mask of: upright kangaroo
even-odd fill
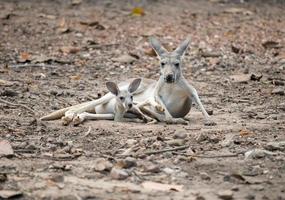
[[[182,71],[183,66],[182,61],[185,52],[190,43],[190,39],[188,38],[184,41],[173,51],[169,52],[162,46],[158,40],[154,38],[150,38],[150,44],[158,56],[160,63],[160,76],[158,81],[147,79],[143,79],[138,89],[133,93],[134,101],[138,103],[140,109],[144,112],[153,115],[151,116],[161,121],[172,123],[183,123],[187,122],[183,118],[189,113],[192,104],[192,100],[194,100],[203,113],[205,120],[205,125],[215,125],[215,122],[213,122],[202,104],[195,88],[191,85],[188,82],[184,77]],[[61,109],[41,118],[43,120],[57,119],[64,116],[62,119],[67,122],[72,121],[76,116],[76,115],[91,109],[98,105],[108,102],[115,97],[110,93],[108,93],[99,99],[69,107]],[[150,100],[157,102],[163,109],[161,110],[156,109],[147,103]],[[128,86],[132,79],[119,83],[120,89]]]

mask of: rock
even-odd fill
[[[209,136],[205,133],[197,133],[199,134],[195,135],[195,139],[197,142],[201,142],[209,139]]]
[[[202,180],[211,180],[210,176],[205,172],[200,172],[200,176]]]
[[[112,178],[112,179],[121,180],[122,180],[126,179],[129,175],[124,169],[119,169],[114,167],[114,169],[113,167],[110,174]]]
[[[136,58],[134,58],[134,57],[127,54],[120,56],[116,58],[113,58],[112,61],[117,62],[128,64],[132,64],[135,60],[136,62]]]
[[[94,169],[96,171],[110,171],[113,166],[112,163],[107,160],[103,158],[99,158],[95,160]]]
[[[271,93],[277,95],[284,95],[285,93],[283,88],[279,87],[274,89],[273,89]]]
[[[175,139],[185,139],[187,136],[187,132],[183,129],[179,129],[181,130],[176,130],[173,137]]]
[[[234,75],[230,76],[230,80],[231,78],[232,82],[239,83],[247,83],[249,80],[250,82],[251,76],[250,74],[237,74],[239,75]]]
[[[20,191],[8,190],[0,190],[0,199],[5,199],[14,198],[22,196],[22,193]]]
[[[233,199],[233,192],[230,190],[221,190],[223,191],[219,191],[217,195],[218,195],[218,197],[224,200],[229,200]]]
[[[285,141],[279,141],[277,142],[270,142],[266,144],[264,148],[267,150],[272,151],[278,150],[280,151],[284,151],[285,149]]]
[[[269,156],[275,155],[277,154],[266,150],[258,149],[252,149],[254,150],[250,150],[245,153],[245,159],[258,159],[263,158]]]
[[[162,171],[167,174],[170,175],[175,173],[175,170],[174,170],[170,168],[166,167],[167,168],[163,168]]]
[[[158,165],[151,162],[144,162],[142,166],[145,173],[146,172],[156,173],[160,172],[160,169]]]
[[[167,141],[166,142],[167,144],[171,146],[183,146],[184,145],[186,141],[183,139],[175,139]]]
[[[126,143],[128,146],[129,147],[135,145],[137,142],[137,140],[133,139],[128,139],[126,142]]]
[[[8,140],[0,140],[0,157],[3,156],[8,156],[8,157],[13,155],[14,153],[14,152],[10,143]]]
[[[132,157],[128,157],[123,160],[119,160],[116,164],[116,167],[121,168],[129,168],[137,166],[137,163],[135,158]]]

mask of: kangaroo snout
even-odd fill
[[[176,80],[174,80],[174,75],[172,74],[167,74],[165,78],[165,81],[168,83],[172,83]]]
[[[129,109],[132,108],[133,104],[129,103],[128,106]]]

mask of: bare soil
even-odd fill
[[[285,141],[285,17],[284,13],[285,5],[282,1],[205,1],[169,0],[127,1],[72,1],[0,0],[0,98],[16,105],[0,101],[0,138],[8,140],[14,149],[14,155],[0,157],[0,199],[8,197],[22,199],[204,199],[285,199],[285,163],[284,148],[270,148],[267,143]],[[148,36],[156,36],[169,49],[173,49],[187,36],[191,36],[191,45],[184,58],[183,74],[196,88],[207,110],[212,111],[216,126],[204,126],[202,114],[195,105],[187,116],[189,120],[189,125],[171,125],[160,123],[151,125],[140,123],[116,123],[112,121],[89,121],[77,127],[62,125],[60,121],[41,122],[38,118],[60,108],[97,98],[106,93],[105,82],[110,79],[117,82],[133,77],[144,77],[156,79],[160,76],[158,62],[148,43]],[[110,164],[127,174],[119,180],[106,169],[98,169],[98,159],[103,159],[103,167]],[[127,150],[134,154],[136,167],[122,166],[122,159],[119,155]],[[182,146],[186,145],[185,149],[148,155],[144,152],[173,148],[173,145]],[[254,157],[246,157],[244,153],[254,149],[269,150]],[[164,185],[159,185],[157,189],[150,189],[144,184],[151,180],[150,188],[154,188],[153,182],[175,185],[170,189],[165,189]],[[112,60],[123,55],[128,55],[133,58],[120,62]],[[2,195],[8,191],[12,191],[12,195]],[[172,140],[176,137],[182,138],[178,142]],[[229,158],[223,155],[234,155]]]

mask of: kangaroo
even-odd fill
[[[193,99],[203,113],[205,121],[204,125],[215,125],[216,123],[210,118],[201,101],[195,88],[190,84],[188,82],[183,75],[182,71],[183,67],[183,58],[186,50],[190,43],[190,39],[188,38],[181,43],[174,51],[168,52],[155,37],[150,38],[150,43],[159,58],[160,72],[160,76],[158,81],[147,79],[142,79],[141,83],[138,89],[133,93],[134,101],[138,102],[138,107],[145,113],[149,114],[160,121],[166,122],[168,123],[183,124],[187,123],[184,118],[188,114],[191,109]],[[76,115],[89,110],[98,105],[111,101],[114,97],[109,93],[99,99],[69,107],[56,111],[42,118],[42,120],[46,120],[57,119],[63,116],[63,120],[70,123],[76,116]],[[150,100],[158,103],[162,109],[155,109],[153,105],[149,105]],[[120,83],[118,86],[119,88],[127,86],[132,80],[128,80]]]
[[[112,82],[106,82],[107,89],[116,97],[106,103],[98,105],[99,106],[94,107],[95,114],[87,112],[80,113],[76,116],[73,121],[74,125],[78,125],[85,120],[113,120],[117,122],[140,122],[142,121],[134,117],[142,118],[145,122],[153,120],[149,117],[143,114],[138,107],[134,105],[133,98],[133,94],[138,88],[142,79],[138,78],[132,81],[129,85],[128,88],[124,88],[120,89],[116,83]]]

